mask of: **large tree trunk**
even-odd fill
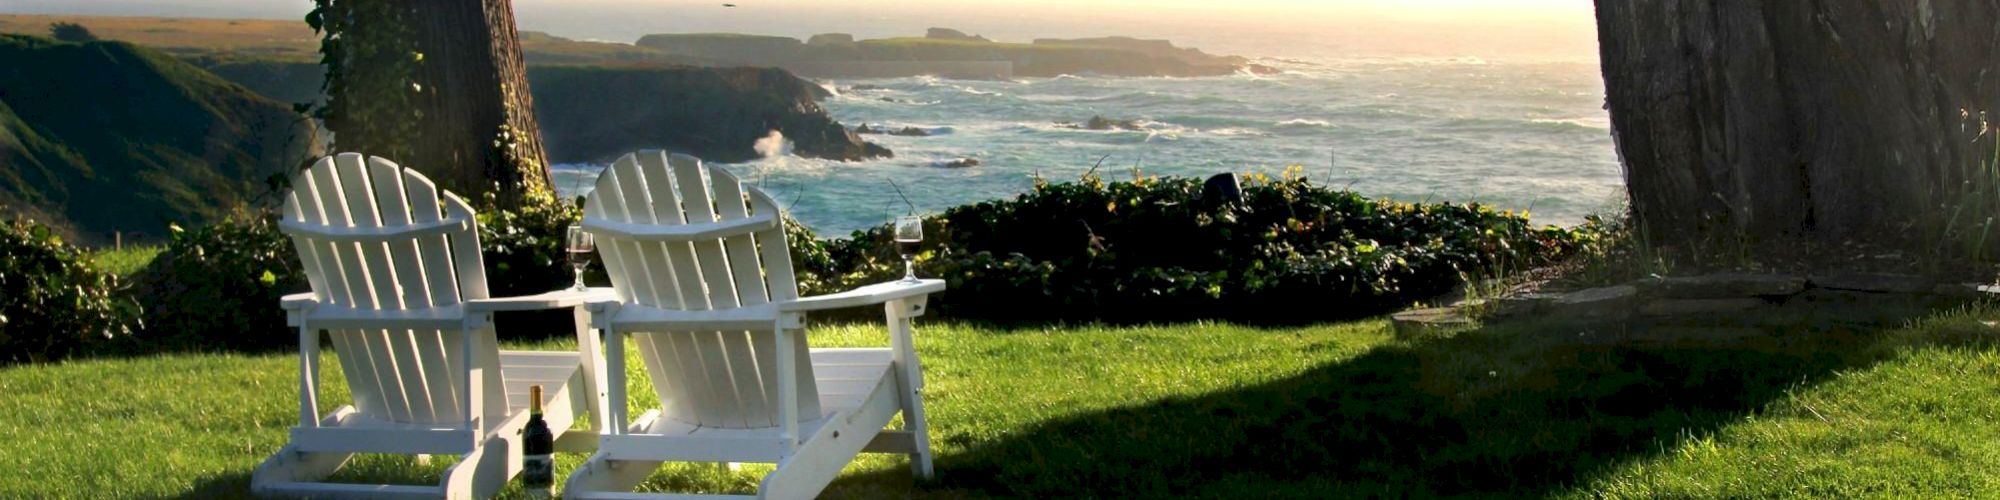
[[[1968,180],[1991,185],[1980,166],[1994,154],[1992,133],[1980,138],[1982,110],[2000,110],[2000,4],[1987,0],[1810,1],[1786,0],[1597,0],[1597,15],[1607,100],[1636,220],[1659,243],[1715,238],[1788,239],[1829,242],[1897,235],[1921,216],[1951,209]]]
[[[425,129],[416,153],[432,169],[463,193],[483,193],[496,183],[504,195],[546,190],[551,184],[539,128],[536,121],[510,0],[414,0],[417,49],[425,55],[416,77],[428,87],[416,103],[424,116]],[[510,152],[494,146],[496,139],[502,139],[503,124],[512,143]]]
[[[332,45],[339,68],[329,72],[330,114],[328,121],[337,149],[385,156],[421,172],[451,191],[474,199],[496,189],[504,198],[549,190],[551,183],[512,12],[510,0],[334,0],[325,22],[343,37]]]

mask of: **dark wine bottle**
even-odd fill
[[[523,465],[521,475],[524,488],[530,496],[537,498],[551,498],[554,476],[552,457],[553,445],[553,435],[543,417],[541,385],[530,386],[530,418],[523,432]]]

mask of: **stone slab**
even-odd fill
[[[1561,319],[1590,320],[1622,319],[1630,317],[1637,303],[1638,289],[1630,284],[1580,290],[1562,295],[1549,303],[1549,313]]]
[[[1795,295],[1807,287],[1806,277],[1776,274],[1733,273],[1714,274],[1660,279],[1654,286],[1660,296],[1672,299],[1721,299]]]
[[[1400,312],[1391,316],[1396,338],[1408,340],[1415,339],[1448,337],[1460,332],[1477,328],[1478,323],[1464,313],[1460,308],[1442,308],[1422,309]]]
[[[1926,277],[1900,274],[1838,272],[1811,276],[1809,280],[1812,286],[1825,289],[1877,293],[1931,293],[1935,288],[1935,281]]]
[[[1755,298],[1721,298],[1719,299],[1664,299],[1649,301],[1640,306],[1639,313],[1646,316],[1681,316],[1727,314],[1736,313],[1758,309],[1770,305],[1767,300]]]
[[[1992,298],[2000,298],[2000,294],[1996,294],[1991,285],[1985,285],[1977,283],[1947,283],[1936,285],[1931,292],[1934,295],[1950,299],[1969,300],[1978,300]]]

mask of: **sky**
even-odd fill
[[[513,0],[521,28],[573,38],[628,42],[648,33],[735,32],[805,37],[816,33],[843,32],[866,38],[919,35],[929,26],[951,27],[1001,40],[1026,41],[1034,38],[1121,35],[1171,39],[1182,45],[1201,47],[1211,52],[1274,57],[1361,56],[1475,57],[1595,61],[1596,45],[1592,0],[896,0]],[[308,0],[0,0],[0,13],[122,15],[299,19],[312,3]]]

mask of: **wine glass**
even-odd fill
[[[918,282],[914,273],[913,258],[923,238],[922,218],[914,216],[904,216],[896,219],[894,223],[894,235],[897,247],[905,263],[906,273],[903,282]]]
[[[572,291],[583,291],[587,289],[583,277],[586,267],[590,264],[595,250],[594,235],[585,231],[581,225],[570,225],[567,231],[566,245],[567,259],[569,263],[574,269],[575,279]]]

